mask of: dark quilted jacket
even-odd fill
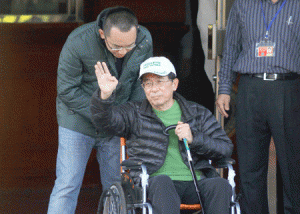
[[[142,102],[129,102],[123,105],[115,106],[113,104],[115,98],[114,94],[106,100],[101,100],[99,96],[99,89],[93,95],[91,102],[92,121],[96,127],[104,130],[109,134],[127,138],[128,155],[130,159],[141,161],[146,165],[149,174],[156,172],[163,164],[165,159],[168,145],[168,136],[164,135],[163,131],[166,127],[153,111],[150,104],[146,99]],[[213,167],[209,164],[209,160],[217,160],[222,158],[231,156],[233,145],[220,125],[210,111],[204,107],[196,103],[188,101],[179,94],[175,92],[174,97],[178,102],[182,111],[182,121],[189,124],[191,128],[193,136],[193,141],[190,145],[190,148],[195,168],[204,172],[207,177],[214,177],[218,175]],[[185,148],[182,142],[179,142],[179,146],[182,157],[186,165],[188,165]]]
[[[61,52],[59,60],[57,79],[57,101],[56,99],[58,125],[77,132],[94,137],[107,137],[100,129],[96,131],[91,121],[91,115],[89,109],[90,100],[93,93],[98,87],[97,79],[95,73],[95,65],[98,61],[107,63],[110,73],[119,80],[119,84],[116,90],[116,103],[120,104],[129,101],[140,101],[144,99],[145,95],[138,80],[139,71],[139,67],[141,63],[153,55],[152,37],[149,31],[144,26],[139,26],[136,41],[136,46],[133,50],[126,54],[122,67],[122,73],[119,77],[115,63],[115,58],[112,54],[106,47],[104,41],[100,40],[99,28],[98,24],[111,8],[107,8],[99,14],[97,21],[85,24],[75,29],[69,36]]]

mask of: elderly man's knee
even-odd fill
[[[219,192],[217,193],[223,192],[225,194],[231,194],[232,188],[228,181],[228,180],[218,177],[220,178],[211,178],[206,181],[206,185],[209,186],[210,191],[209,189],[208,191]]]
[[[156,195],[156,196],[163,197],[170,195],[170,194],[175,195],[176,195],[176,190],[173,182],[169,176],[163,175],[159,175],[154,177],[153,177],[150,179],[148,192],[150,197],[150,198]]]

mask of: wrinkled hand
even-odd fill
[[[101,99],[106,99],[111,96],[111,95],[116,88],[118,84],[118,80],[113,76],[111,75],[107,66],[105,62],[99,63],[101,62],[97,62],[97,63],[95,66],[95,73],[97,78],[98,84],[98,85],[100,88],[101,92],[100,97],[101,95]]]
[[[179,121],[175,129],[175,133],[178,137],[180,141],[182,141],[184,137],[190,145],[193,141],[193,137],[189,124],[181,122],[182,121]]]
[[[228,118],[229,115],[228,115],[226,111],[229,111],[230,107],[229,108],[230,99],[230,95],[224,94],[220,94],[217,99],[216,104],[217,108],[222,115],[223,116],[227,118]]]

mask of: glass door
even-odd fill
[[[1,0],[0,17],[0,23],[39,23],[62,22],[83,22],[83,0]]]

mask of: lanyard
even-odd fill
[[[261,8],[264,20],[264,22],[266,26],[266,34],[265,38],[267,39],[268,37],[269,31],[273,22],[276,18],[284,6],[287,1],[288,0],[285,0],[282,4],[281,6],[273,18],[269,24],[270,25],[267,25],[265,15],[263,8],[262,1],[261,2]]]

